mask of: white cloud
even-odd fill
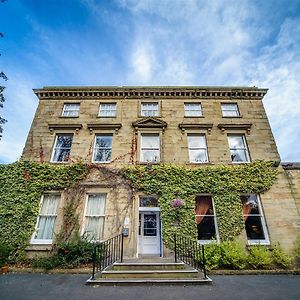
[[[149,44],[145,43],[141,43],[136,47],[134,52],[133,53],[131,58],[132,62],[131,62],[133,70],[133,77],[135,78],[139,78],[139,82],[144,83],[142,82],[147,82],[152,75],[153,77],[152,70],[152,66],[156,64],[154,55],[151,50],[151,46]]]
[[[9,123],[5,125],[5,136],[0,145],[0,156],[13,159],[19,150],[15,152],[7,149],[25,140],[37,100],[30,89],[41,84],[48,85],[80,84],[93,85],[232,85],[267,87],[269,91],[264,102],[283,160],[300,159],[300,142],[296,137],[299,131],[300,109],[300,19],[290,17],[292,11],[277,2],[262,4],[258,1],[242,1],[228,0],[224,1],[176,0],[116,0],[109,3],[93,0],[80,0],[91,12],[90,26],[79,30],[62,28],[58,30],[47,28],[33,19],[32,25],[36,35],[30,52],[26,52],[26,58],[35,66],[36,76],[14,69],[11,73],[16,74],[16,80],[10,81],[8,90],[9,98],[15,99],[6,106],[6,112],[10,109]],[[104,36],[102,25],[106,23],[106,34],[112,34],[109,38]],[[19,119],[26,125],[20,132]],[[275,6],[276,14],[269,13]],[[24,119],[21,110],[26,111]]]

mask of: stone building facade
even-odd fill
[[[260,195],[244,195],[243,205],[254,203],[254,208],[244,211],[245,219],[252,220],[246,227],[244,238],[250,244],[270,244],[279,242],[285,250],[291,251],[295,239],[299,232],[299,199],[295,186],[293,192],[290,180],[299,182],[298,172],[292,179],[280,165],[280,159],[262,101],[268,90],[254,87],[197,87],[46,87],[34,90],[39,99],[39,103],[21,159],[58,164],[68,164],[78,161],[114,169],[129,165],[170,163],[195,168],[200,168],[207,165],[230,165],[246,163],[258,160],[273,161],[279,172],[276,182],[269,191]],[[81,233],[88,232],[93,239],[99,240],[106,239],[119,232],[124,228],[128,236],[126,240],[126,255],[134,257],[141,255],[166,255],[161,238],[160,210],[155,195],[130,194],[128,187],[120,182],[114,182],[95,168],[88,176],[83,184],[86,188],[78,209],[81,220]],[[53,234],[58,231],[61,224],[61,214],[65,196],[63,191],[54,191],[44,195],[41,201],[41,210],[37,225],[40,231],[33,233],[30,250],[43,250],[51,247]],[[213,199],[195,195],[198,208],[199,220],[209,220],[209,209],[213,207]],[[213,237],[218,239],[216,220],[207,226],[213,226],[215,233],[207,232],[205,238],[200,235],[199,239],[206,243]],[[207,209],[203,211],[205,201]],[[43,209],[49,213],[43,215]],[[258,226],[259,233],[254,233]]]

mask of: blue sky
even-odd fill
[[[0,40],[0,71],[4,71],[10,80],[2,83],[7,87],[5,92],[6,100],[4,108],[0,110],[0,115],[9,120],[4,126],[4,135],[0,143],[0,163],[13,162],[20,157],[38,102],[31,89],[54,85],[200,85],[256,86],[270,89],[264,100],[265,106],[281,157],[283,161],[300,161],[300,0],[253,1],[217,0],[98,0],[8,0],[0,5],[0,30],[5,35]]]

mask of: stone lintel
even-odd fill
[[[218,128],[222,131],[222,134],[224,134],[226,130],[244,130],[248,133],[246,134],[250,134],[250,130],[252,126],[252,124],[239,124],[235,123],[233,124],[218,124]]]
[[[181,129],[182,133],[186,132],[185,131],[185,130],[202,129],[207,130],[208,134],[210,134],[213,126],[213,124],[194,124],[186,123],[182,123],[178,125],[179,129]]]
[[[82,124],[71,124],[69,123],[65,124],[61,124],[55,123],[57,124],[48,124],[48,128],[49,128],[51,134],[53,134],[53,131],[56,130],[64,130],[66,129],[75,130],[77,135],[79,130],[83,127]]]

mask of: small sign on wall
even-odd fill
[[[128,237],[129,235],[129,228],[123,228],[123,236],[124,236]]]

